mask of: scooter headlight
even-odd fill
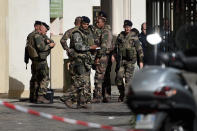
[[[159,44],[162,40],[161,36],[157,33],[153,33],[155,34],[151,34],[147,35],[147,40],[151,45],[155,45]]]

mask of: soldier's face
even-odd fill
[[[143,24],[142,32],[145,34],[146,34],[146,23]]]
[[[97,22],[97,27],[99,28],[103,28],[105,23],[104,22],[102,19],[98,19]]]
[[[45,26],[40,26],[40,30],[43,35],[45,35],[47,32],[47,30]]]
[[[84,21],[81,25],[83,29],[87,30],[89,25],[89,23],[84,23]]]
[[[40,28],[40,25],[35,25],[34,27],[37,32]]]
[[[124,26],[125,33],[129,33],[131,30],[131,26]]]

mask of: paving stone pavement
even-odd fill
[[[23,100],[11,99],[0,99],[0,100],[4,101],[8,101],[12,103],[13,104],[19,105],[29,109],[33,109],[40,112],[43,112],[63,117],[79,120],[90,122],[93,122],[101,124],[115,126],[128,129],[131,128],[130,120],[132,116],[132,114],[125,103],[117,103],[118,93],[116,89],[114,90],[116,91],[112,90],[112,99],[109,103],[93,104],[89,104],[90,109],[70,109],[66,107],[63,103],[59,101],[58,96],[62,96],[62,93],[55,93],[55,97],[54,102],[53,104],[34,104],[24,99]],[[101,131],[104,129],[98,129],[76,125],[69,124],[47,119],[35,116],[12,110],[2,106],[0,106],[0,131]]]

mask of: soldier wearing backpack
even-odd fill
[[[27,37],[26,41],[25,54],[24,61],[26,64],[26,70],[27,68],[27,64],[29,63],[29,59],[33,59],[34,57],[38,57],[38,55],[34,47],[35,47],[34,45],[34,41],[33,39],[36,33],[38,33],[39,29],[40,31],[40,26],[42,22],[40,21],[35,21],[34,25],[34,29]],[[31,76],[30,85],[30,97],[29,95],[30,102],[36,102],[36,92],[35,90],[38,85],[36,82],[35,75],[35,70],[34,72],[33,68],[31,68],[32,78]]]
[[[49,26],[45,23],[41,22],[39,29],[36,30],[34,34],[33,33],[27,38],[27,42],[25,50],[25,63],[28,63],[27,58],[31,59],[32,63],[31,67],[32,77],[30,81],[30,100],[31,102],[44,103],[49,103],[49,102],[44,96],[46,93],[49,82],[49,70],[46,58],[50,53],[51,47],[52,49],[55,45],[55,43],[49,38],[48,38],[46,34],[49,29]]]
[[[50,54],[50,50],[55,46],[55,44],[52,40],[48,38],[46,34],[49,29],[49,27],[46,23],[42,23],[40,27],[39,33],[36,33],[34,37],[35,47],[36,50],[39,56],[32,60],[32,68],[36,69],[35,70],[36,83],[38,83],[38,88],[36,88],[37,98],[37,103],[42,103],[46,104],[51,103],[43,96],[45,96],[47,92],[47,88],[49,83],[49,68],[46,60],[48,55]]]

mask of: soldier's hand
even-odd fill
[[[98,65],[99,63],[99,58],[96,58],[95,61],[95,65]]]
[[[47,39],[47,43],[50,43],[50,41],[51,40]]]
[[[113,63],[115,60],[115,59],[114,55],[112,55],[111,60]]]
[[[143,67],[143,62],[141,62],[139,64],[141,70]]]
[[[67,70],[70,70],[70,62],[68,62],[67,65]]]
[[[92,50],[95,50],[98,46],[97,45],[94,45],[90,46],[91,51]]]
[[[55,45],[55,43],[50,43],[50,45],[49,43],[50,47],[54,47]]]

